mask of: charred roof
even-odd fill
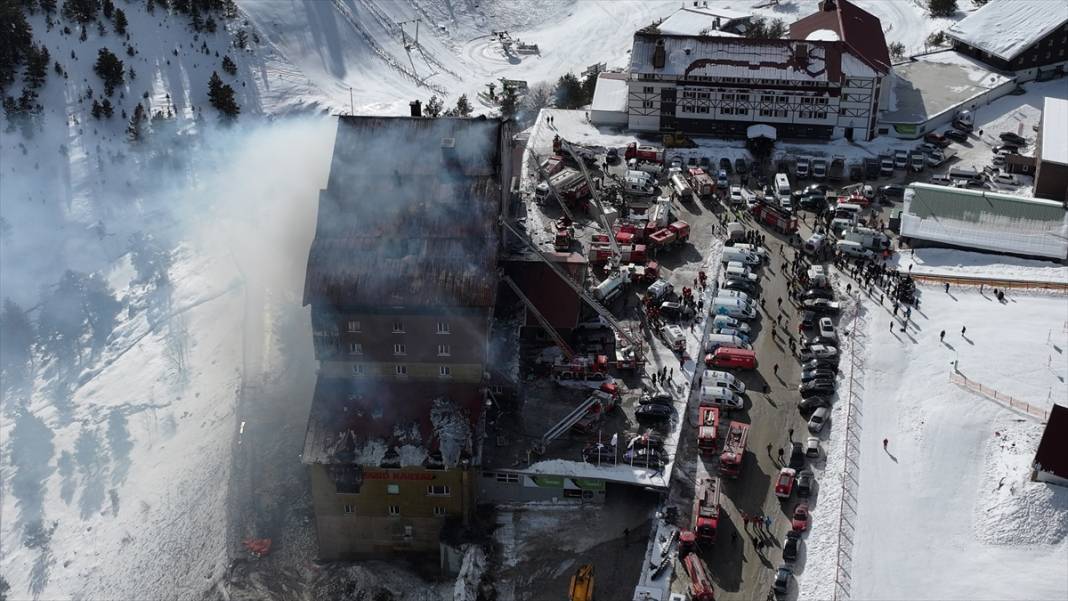
[[[1035,456],[1035,463],[1039,465],[1041,470],[1052,473],[1062,478],[1068,478],[1068,407],[1054,404],[1049,414],[1049,418]]]
[[[321,192],[316,235],[309,254],[303,303],[324,302],[335,306],[390,305],[460,307],[492,307],[496,287],[497,221],[502,193],[501,154],[503,127],[499,120],[476,118],[339,117],[328,187]]]

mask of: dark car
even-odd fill
[[[1000,139],[1004,142],[1018,146],[1024,146],[1027,144],[1027,140],[1021,136],[1013,132],[1004,132],[999,135]]]
[[[797,475],[796,487],[797,493],[799,497],[806,498],[811,495],[814,484],[814,473],[809,470],[803,470]]]
[[[968,137],[967,133],[964,132],[957,129],[948,129],[944,134],[945,138],[960,143],[967,141]]]
[[[777,596],[784,596],[788,593],[789,585],[789,580],[792,574],[792,572],[788,566],[783,565],[778,568],[776,572],[773,584],[773,589]]]
[[[724,171],[729,175],[733,172],[732,164],[730,158],[725,157],[720,160],[719,164],[719,168]]]
[[[810,396],[799,401],[798,406],[799,412],[804,413],[810,412],[822,407],[830,407],[831,403],[830,398],[825,396]]]
[[[630,465],[641,467],[660,467],[663,463],[663,457],[659,450],[654,447],[638,447],[628,450],[623,456],[623,462]]]
[[[826,196],[819,193],[812,194],[807,194],[801,197],[797,202],[799,208],[815,212],[821,211],[827,204]]]
[[[655,393],[651,394],[647,393],[641,396],[638,401],[640,405],[648,405],[653,404],[658,405],[662,405],[670,407],[673,405],[674,401],[673,397],[667,393]]]
[[[815,312],[808,310],[803,310],[801,313],[801,321],[802,327],[806,329],[815,327],[818,316]]]
[[[594,443],[584,448],[582,452],[583,460],[588,463],[599,464],[614,464],[616,461],[616,452],[615,448],[605,443]]]
[[[728,278],[720,287],[721,289],[739,291],[748,293],[750,296],[754,296],[758,286],[752,281],[734,278]]]
[[[645,404],[638,407],[635,411],[635,417],[639,422],[658,423],[666,422],[670,420],[674,412],[673,407],[659,404]]]
[[[801,341],[802,346],[822,345],[829,346],[838,346],[838,339],[817,334],[816,335],[803,337]]]
[[[811,370],[806,370],[801,373],[801,382],[804,383],[815,380],[825,379],[833,380],[836,375],[835,371],[827,369],[815,369]]]
[[[827,357],[823,358],[816,358],[803,362],[801,368],[805,370],[824,369],[833,371],[837,374],[838,370],[838,366],[839,362],[837,357]]]
[[[810,310],[822,315],[830,315],[837,314],[840,309],[840,305],[829,298],[823,297],[808,298],[802,301],[802,309]]]
[[[896,185],[893,184],[881,186],[879,189],[880,194],[885,197],[892,198],[903,198],[905,191],[905,187],[901,185]]]
[[[610,164],[617,164],[620,160],[619,153],[616,148],[609,148],[606,153],[606,161]]]
[[[834,294],[832,290],[824,288],[807,288],[802,295],[802,300],[805,301],[815,299],[834,300]]]
[[[748,166],[744,158],[737,158],[734,163],[734,167],[736,172],[741,175],[746,174],[748,170]]]
[[[798,441],[791,442],[790,456],[788,466],[793,469],[799,469],[804,466],[805,455],[802,443]]]
[[[836,389],[834,380],[822,379],[810,381],[800,385],[798,389],[802,399],[814,396],[825,396],[834,394]]]
[[[1003,144],[992,147],[993,154],[1000,154],[1004,153],[1013,154],[1019,154],[1019,147],[1013,144]]]
[[[660,309],[660,313],[664,316],[670,319],[678,319],[686,317],[692,313],[689,307],[677,302],[669,301],[661,304]]]
[[[787,533],[783,546],[782,556],[785,561],[793,561],[797,559],[800,545],[801,533],[791,530],[787,532]]]

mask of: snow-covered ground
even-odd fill
[[[954,361],[964,376],[1042,408],[1068,398],[1068,363],[1063,355],[1068,345],[1065,296],[1009,294],[1004,304],[976,289],[945,292],[939,287],[922,287],[922,302],[907,332],[889,329],[890,313],[868,301],[867,344],[861,366],[863,410],[859,423],[859,493],[852,559],[852,599],[1063,599],[1068,593],[1065,559],[1068,548],[1068,489],[1029,481],[1029,466],[1042,429],[1034,420],[949,382]]]
[[[1020,258],[996,254],[934,248],[921,248],[905,253],[896,254],[891,257],[889,264],[904,272],[923,274],[954,276],[983,277],[997,279],[1039,281],[1064,283],[1068,282],[1068,267],[1054,262]]]

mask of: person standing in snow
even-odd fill
[[[940,341],[943,341],[944,343],[945,330],[942,330],[940,333]]]
[[[886,450],[888,446],[888,439],[886,438],[883,439],[883,444],[884,450]]]
[[[962,337],[964,337],[966,332],[966,326],[963,326],[961,332]]]

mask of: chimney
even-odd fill
[[[422,117],[421,105],[421,101],[417,99],[410,102],[410,117]]]
[[[828,12],[837,10],[837,8],[835,0],[822,0],[820,4],[820,10],[824,12]]]
[[[666,61],[666,52],[663,40],[661,39],[657,39],[653,54],[653,68],[664,68]]]

